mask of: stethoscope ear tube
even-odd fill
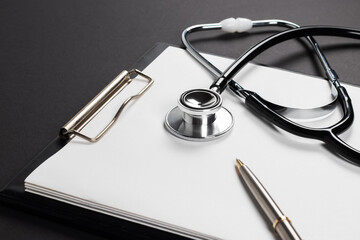
[[[360,166],[360,152],[356,149],[352,147],[339,138],[336,134],[329,130],[329,134],[325,135],[324,143],[325,142],[329,145],[329,150],[340,156],[341,156],[347,161],[355,165]]]
[[[326,143],[331,151],[343,157],[347,161],[353,164],[360,166],[360,151],[352,147],[340,139],[337,134],[338,134],[344,131],[350,126],[353,121],[353,110],[350,99],[344,87],[339,87],[339,101],[341,101],[345,114],[340,122],[327,128],[313,128],[304,126],[294,122],[273,110],[267,105],[267,101],[263,99],[257,94],[253,92],[245,90],[246,92],[245,104],[254,112],[275,125],[293,134],[303,137],[317,139]]]
[[[309,36],[334,36],[345,37],[349,38],[360,39],[360,31],[356,29],[339,27],[329,26],[309,26],[305,27],[302,27],[285,31],[273,35],[267,38],[260,42],[240,56],[231,66],[226,69],[220,77],[212,84],[210,88],[216,88],[221,94],[229,83],[235,76],[238,72],[241,69],[248,63],[263,52],[268,49],[278,44],[286,41],[291,39]],[[338,86],[340,82],[336,81],[334,84]]]
[[[254,92],[247,91],[248,95],[245,99],[245,104],[257,115],[262,117],[268,121],[281,128],[293,134],[303,137],[311,138],[321,140],[323,140],[323,134],[327,131],[323,131],[323,129],[315,129],[305,126],[303,126],[295,122],[294,122],[275,111],[271,109],[271,107],[266,104],[266,101],[256,93]]]

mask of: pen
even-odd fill
[[[260,182],[247,166],[242,162],[238,159],[236,159],[238,171],[240,176],[243,180],[253,196],[256,200],[272,225],[274,230],[279,236],[283,240],[301,240],[301,238],[293,227],[291,222],[289,218],[285,216],[277,205],[263,186]]]

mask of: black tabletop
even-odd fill
[[[302,1],[260,0],[247,1],[241,0],[177,1],[101,0],[49,0],[1,0],[0,5],[0,144],[0,188],[4,185],[58,134],[59,129],[115,76],[124,69],[128,69],[137,59],[157,42],[164,42],[181,46],[180,35],[183,29],[193,24],[217,22],[228,17],[244,17],[252,19],[282,19],[292,21],[300,25],[333,25],[360,28],[359,18],[360,2],[355,0],[338,1],[334,0],[320,1],[306,0]],[[4,239],[103,239],[101,237],[15,209],[0,205],[0,236]],[[294,40],[280,45],[270,50],[254,61],[256,62],[300,72],[325,76],[313,54],[302,42]],[[360,84],[358,69],[360,69],[360,41],[340,38],[317,37],[319,42],[333,67],[337,72],[343,82]],[[194,36],[193,41],[198,48],[204,51],[235,58],[252,45],[265,37],[282,29],[278,28],[254,29],[253,34],[231,34],[213,33]]]

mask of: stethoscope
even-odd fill
[[[233,93],[245,100],[245,104],[255,113],[279,127],[296,135],[320,140],[332,147],[331,150],[343,157],[353,164],[360,165],[360,151],[350,146],[339,138],[338,134],[343,132],[353,123],[354,113],[350,98],[345,88],[340,84],[337,74],[330,66],[316,41],[310,36],[338,36],[350,38],[360,38],[360,31],[356,29],[330,26],[315,26],[301,27],[291,22],[280,20],[267,20],[253,21],[246,19],[239,18],[237,19],[227,19],[219,23],[195,25],[188,28],[182,33],[182,40],[188,52],[217,78],[208,89],[195,89],[184,92],[178,100],[178,106],[172,109],[166,116],[165,125],[169,132],[180,138],[193,141],[206,141],[215,139],[228,133],[233,125],[233,118],[230,112],[222,106],[222,99],[220,94],[229,86]],[[264,51],[281,42],[300,37],[306,37],[319,58],[333,89],[333,100],[327,104],[314,109],[292,109],[272,103],[264,99],[255,92],[245,89],[232,79],[246,64]],[[218,69],[203,57],[199,52],[194,49],[188,40],[188,35],[193,32],[222,29],[227,32],[239,32],[248,31],[253,27],[270,25],[284,26],[292,29],[275,34],[265,39],[252,47],[236,60],[223,72]],[[339,122],[327,127],[315,128],[302,125],[283,115],[286,111],[318,112],[319,108],[324,109],[330,109],[334,107],[336,102],[340,103],[344,115]]]

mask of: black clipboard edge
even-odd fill
[[[80,229],[109,238],[144,239],[185,239],[184,237],[136,223],[99,213],[79,207],[26,192],[24,186],[24,180],[32,171],[67,144],[67,141],[59,136],[53,140],[33,159],[6,185],[0,190],[0,203],[11,207],[29,212],[67,225],[74,226]],[[145,53],[132,67],[142,70],[147,66],[170,45],[166,43],[158,43]]]

